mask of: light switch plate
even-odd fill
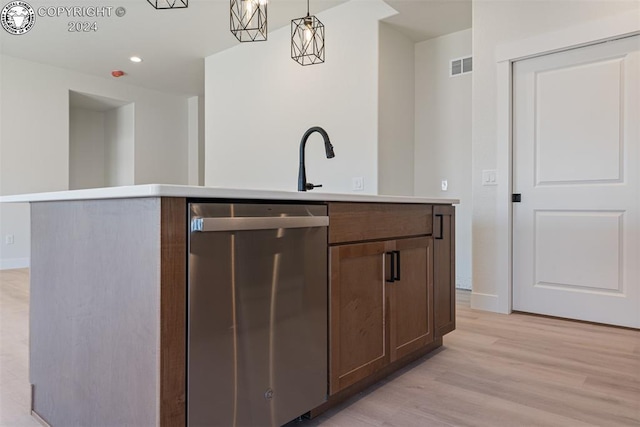
[[[497,171],[495,170],[483,170],[482,173],[482,185],[485,186],[496,186],[497,184]]]
[[[355,191],[363,191],[364,189],[364,181],[363,177],[354,177],[352,180],[352,190]]]
[[[447,191],[448,189],[448,181],[446,180],[442,180],[441,183],[441,190],[443,191]]]
[[[14,244],[14,235],[10,234],[5,236],[5,242],[7,245],[11,245]]]

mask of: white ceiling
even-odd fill
[[[93,95],[86,94],[73,91],[69,91],[69,104],[70,108],[77,108],[99,112],[102,112],[117,108],[127,104],[125,101],[119,100]]]
[[[399,13],[383,21],[395,27],[409,38],[415,42],[419,42],[446,34],[471,28],[472,24],[472,7],[471,0],[384,0]]]
[[[124,70],[127,74],[121,81],[131,84],[177,94],[193,95],[203,93],[204,71],[204,57],[237,45],[237,41],[229,30],[229,0],[191,0],[187,9],[155,10],[146,0],[118,0],[111,2],[88,0],[65,2],[46,0],[30,0],[32,8],[66,5],[126,7],[126,15],[117,18],[113,12],[111,17],[97,18],[36,17],[36,23],[29,33],[17,37],[0,30],[0,53],[107,78],[114,69]],[[471,0],[387,0],[389,4],[401,13],[386,20],[416,42],[471,27]],[[307,14],[305,0],[270,0],[268,14],[270,31],[288,25],[290,20]],[[98,29],[94,32],[80,33],[68,31],[68,22],[73,21],[97,21]],[[311,14],[339,5],[347,0],[312,0]],[[128,58],[133,55],[139,55],[145,60],[139,64],[131,63]]]

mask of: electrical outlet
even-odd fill
[[[363,191],[364,189],[364,181],[363,177],[354,177],[352,180],[352,190],[355,191]]]
[[[5,236],[5,243],[8,245],[10,245],[14,244],[14,235],[10,234]]]
[[[448,189],[448,181],[446,180],[442,180],[441,183],[441,190],[443,191],[447,191]]]

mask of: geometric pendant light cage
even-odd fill
[[[309,16],[309,0],[307,0],[307,16],[300,18],[291,20],[291,56],[295,61],[304,66],[318,64],[325,62],[325,28],[321,21],[315,16]]]
[[[309,0],[307,0],[307,16],[291,20],[291,58],[303,66],[325,63],[325,25],[315,16],[309,14]],[[230,0],[230,30],[240,42],[267,41],[267,6],[268,0]],[[146,0],[156,9],[173,9],[188,8],[188,0]]]
[[[188,0],[147,0],[154,8],[159,9],[171,9],[188,8]]]
[[[230,30],[240,42],[244,42],[263,41],[267,40],[267,0],[230,0]]]
[[[291,56],[295,61],[304,66],[318,64],[325,62],[325,28],[321,21],[315,16],[306,16],[306,17],[295,19],[291,21]]]

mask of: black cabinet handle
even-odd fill
[[[395,258],[396,264],[394,280],[400,280],[400,273],[401,269],[400,264],[400,251],[396,250],[391,253],[395,254]],[[392,270],[392,275],[393,273],[393,268]]]
[[[390,279],[385,279],[386,282],[391,283],[395,282],[396,278],[395,267],[396,263],[395,262],[395,251],[392,252],[385,252],[387,253],[385,254],[390,256]]]
[[[443,215],[441,214],[436,214],[435,217],[439,219],[439,232],[438,236],[435,237],[435,239],[440,240],[444,239],[443,238]]]

